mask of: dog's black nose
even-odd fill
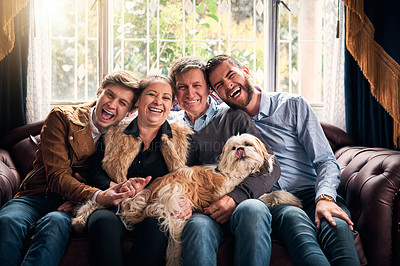
[[[238,147],[236,151],[236,152],[235,156],[239,159],[240,159],[244,157],[245,157],[245,155],[244,148],[242,147]]]

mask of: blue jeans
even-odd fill
[[[336,226],[332,226],[323,218],[321,222],[321,227],[318,231],[314,223],[315,219],[315,205],[314,201],[315,195],[314,189],[304,190],[294,194],[302,200],[303,209],[288,205],[279,205],[271,209],[272,219],[272,231],[286,243],[293,265],[319,265],[343,265],[347,266],[360,264],[354,241],[354,234],[350,229],[346,221],[335,217]],[[349,212],[342,199],[338,195],[337,200],[337,204],[350,216]]]
[[[68,242],[70,233],[71,213],[56,211],[58,207],[62,202],[59,200],[37,196],[23,196],[25,197],[14,198],[5,204],[0,211],[0,265],[36,265],[58,265],[61,260]],[[21,251],[23,247],[23,243],[27,235],[33,229],[33,238],[24,258],[21,257]]]
[[[271,240],[270,236],[271,230],[271,215],[267,207],[262,201],[255,199],[248,199],[239,204],[233,213],[228,223],[222,225],[217,223],[210,217],[200,213],[195,213],[188,221],[184,228],[182,236],[183,244],[183,266],[188,265],[202,265],[207,266],[216,265],[218,248],[223,241],[225,235],[229,234],[233,235],[235,239],[234,260],[234,265],[269,265],[271,254]]]

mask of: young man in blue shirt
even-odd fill
[[[250,83],[248,69],[240,64],[235,58],[225,55],[220,55],[209,60],[206,69],[209,84],[230,107],[243,110],[252,118],[265,141],[270,145],[281,165],[281,176],[273,189],[282,189],[291,192],[302,200],[303,209],[294,206],[284,205],[277,206],[271,209],[272,219],[272,230],[280,236],[287,246],[293,263],[297,265],[360,265],[354,242],[353,225],[343,199],[338,196],[336,191],[339,184],[340,170],[332,151],[315,114],[309,104],[301,97],[282,93],[274,94],[267,94]]]

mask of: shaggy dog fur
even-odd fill
[[[210,165],[186,167],[182,167],[162,177],[155,179],[149,186],[138,193],[135,197],[125,200],[121,205],[119,214],[127,229],[131,229],[146,217],[154,217],[158,219],[163,229],[169,233],[169,241],[167,251],[167,265],[179,265],[181,261],[181,233],[187,220],[176,218],[182,211],[180,204],[183,200],[189,200],[194,211],[202,211],[224,195],[230,192],[251,173],[257,172],[261,174],[272,171],[273,157],[269,155],[263,143],[257,138],[249,134],[244,134],[232,137],[225,143],[218,165]],[[263,195],[259,198],[264,201],[269,208],[281,204],[289,204],[301,207],[301,202],[293,195],[285,191],[277,191]],[[96,209],[104,208],[92,200],[79,208],[72,222],[75,230],[82,230],[90,214]]]

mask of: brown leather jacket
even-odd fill
[[[89,109],[96,104],[93,102],[75,106],[56,107],[52,110],[46,119],[41,132],[41,139],[32,170],[25,178],[16,197],[31,195],[48,196],[59,196],[67,200],[78,202],[82,202],[91,198],[98,189],[89,186],[79,181],[74,177],[74,173],[79,172],[83,178],[87,175],[88,169],[89,157],[96,151],[89,124]]]

